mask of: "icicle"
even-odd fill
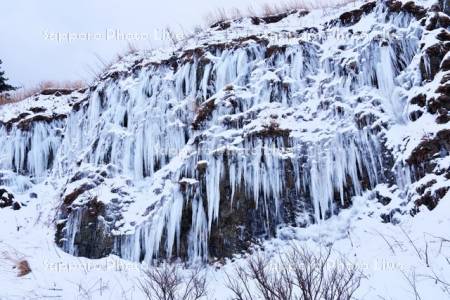
[[[179,253],[180,239],[180,225],[182,214],[183,205],[184,201],[183,196],[179,190],[176,190],[174,196],[174,200],[170,209],[170,214],[168,214],[168,218],[166,227],[167,233],[167,240],[166,253],[170,255],[173,251],[174,241],[178,247],[175,253]]]
[[[382,46],[378,49],[380,49],[380,60],[377,65],[376,71],[379,88],[382,95],[386,98],[391,101],[393,91],[394,87],[394,69],[392,63],[391,55],[389,46]]]
[[[249,41],[239,47],[204,47],[205,56],[179,60],[176,70],[166,64],[148,66],[126,78],[104,80],[89,94],[89,98],[63,122],[37,123],[27,132],[14,128],[9,131],[0,126],[0,144],[5,146],[0,156],[0,168],[43,179],[55,156],[54,173],[66,177],[78,170],[75,166],[81,163],[96,166],[111,164],[125,180],[134,179],[136,184],[149,199],[138,200],[153,207],[131,233],[117,230],[116,253],[127,259],[150,262],[162,254],[169,257],[180,252],[182,210],[192,208],[187,249],[189,259],[194,262],[208,259],[208,238],[219,220],[221,205],[238,206],[232,201],[251,201],[265,220],[258,220],[268,228],[273,219],[282,223],[283,201],[302,201],[298,208],[304,220],[311,219],[309,208],[313,209],[314,221],[319,222],[334,213],[337,207],[347,205],[350,196],[361,195],[366,187],[374,187],[379,181],[383,168],[377,136],[353,124],[353,108],[368,104],[369,109],[392,112],[392,121],[399,121],[405,105],[402,91],[420,83],[411,72],[404,72],[418,50],[420,31],[408,28],[411,17],[401,13],[392,16],[390,22],[406,29],[397,32],[401,38],[381,47],[373,35],[352,35],[344,48],[334,45],[335,39],[326,40],[328,32],[316,35],[314,42],[298,41],[270,49],[263,43]],[[250,137],[261,128],[259,121],[273,115],[280,127],[286,126],[293,131],[287,144],[284,137],[269,136]],[[69,216],[64,249],[70,253],[77,254],[73,244],[80,216],[77,210]],[[195,189],[181,192],[178,180],[186,174],[202,183]],[[398,166],[398,186],[410,184],[409,168]],[[191,123],[201,113],[207,113],[204,130],[191,130]],[[198,111],[192,107],[208,99],[214,99],[213,111]],[[199,174],[197,167],[199,160],[206,164],[206,174]],[[185,156],[181,155],[188,144],[197,147]],[[164,183],[161,195],[153,192],[160,181]],[[225,192],[224,183],[230,184],[230,195],[220,194]],[[332,105],[342,105],[343,112],[336,113]],[[429,73],[429,63],[426,58],[425,65]],[[386,12],[380,13],[382,19],[387,16]],[[375,103],[382,101],[382,109]],[[231,203],[220,203],[229,198]],[[30,183],[23,180],[23,187]],[[19,175],[13,180],[22,180]]]
[[[412,183],[412,175],[410,166],[405,163],[401,162],[402,163],[397,163],[394,169],[395,169],[396,177],[396,183],[398,187],[402,190],[403,190]]]
[[[72,213],[69,216],[67,222],[66,220],[65,229],[65,239],[62,241],[63,243],[62,249],[68,253],[75,256],[78,254],[78,250],[76,246],[75,245],[75,241],[76,235],[80,227],[81,223],[81,208],[77,208],[79,209],[74,209]]]
[[[8,134],[3,127],[0,133],[0,143],[4,146],[2,155],[0,157],[0,169],[14,170],[19,173],[28,175],[32,177],[37,181],[42,180],[48,169],[52,164],[61,142],[60,130],[59,127],[63,127],[63,121],[56,121],[51,124],[37,122],[27,131],[22,131],[14,126]]]
[[[314,207],[315,219],[318,221],[326,218],[328,213],[334,211],[334,191],[338,191],[340,196],[341,203],[344,204],[344,190],[349,188],[347,178],[350,178],[352,194],[359,196],[362,192],[359,175],[366,171],[372,188],[378,181],[377,170],[381,168],[381,162],[373,155],[376,144],[376,140],[366,139],[364,132],[355,136],[336,135],[335,139],[323,142],[316,145],[310,145],[308,153],[308,164],[310,167],[310,172],[304,172],[302,182],[309,182],[309,189]]]
[[[192,262],[200,262],[206,260],[208,255],[208,225],[206,222],[206,215],[203,208],[203,205],[200,199],[196,197],[192,203],[192,227],[189,236],[189,252],[188,254]]]
[[[208,212],[208,231],[211,231],[212,222],[216,220],[219,214],[220,196],[220,191],[222,172],[222,162],[215,158],[212,158],[212,161],[209,162],[206,176],[207,180],[207,189],[208,209],[207,214]]]
[[[202,87],[203,97],[205,101],[208,97],[208,87],[211,70],[211,64],[207,64],[205,67],[205,68],[202,81]]]

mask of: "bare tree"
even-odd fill
[[[309,300],[310,299],[350,299],[360,284],[363,274],[358,269],[356,265],[350,263],[342,257],[332,263],[330,260],[332,248],[330,247],[325,250],[321,250],[317,252],[313,252],[305,248],[301,248],[293,247],[288,256],[289,263],[292,267],[295,275],[295,285],[300,288],[302,295],[301,299]]]
[[[363,276],[356,266],[342,258],[335,262],[330,261],[331,247],[325,251],[313,252],[305,248],[294,247],[285,255],[281,255],[281,260],[277,268],[271,268],[268,259],[261,255],[252,256],[244,266],[237,266],[233,274],[227,274],[227,280],[226,285],[233,294],[234,299],[243,300],[262,299],[269,300],[286,300],[291,299],[314,300],[322,299],[331,300],[339,300],[350,299],[359,286]]]
[[[171,265],[166,263],[159,267],[151,267],[143,271],[143,278],[139,278],[139,286],[142,292],[146,295],[147,299],[164,300],[196,300],[207,295],[207,291],[206,278],[199,268],[187,271],[185,275],[182,273],[179,266],[175,264]]]
[[[245,266],[240,266],[235,268],[235,274],[226,274],[227,278],[227,286],[233,293],[236,299],[243,300],[249,300],[254,298],[259,299],[291,299],[293,288],[294,286],[286,265],[279,270],[275,270],[271,268],[268,260],[262,255],[257,255],[250,258]],[[250,280],[254,282],[256,289],[258,293],[257,297],[251,291],[249,284]]]

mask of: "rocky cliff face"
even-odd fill
[[[60,192],[61,203],[56,218],[56,243],[73,255],[97,258],[113,253],[127,259],[137,261],[179,257],[194,262],[224,258],[245,250],[253,243],[276,235],[279,227],[302,227],[322,221],[352,205],[353,196],[361,196],[387,204],[390,200],[376,191],[380,184],[402,193],[405,202],[416,202],[416,207],[411,211],[399,208],[381,219],[391,223],[397,213],[416,213],[423,204],[432,210],[450,187],[450,127],[449,123],[450,89],[450,19],[445,4],[423,7],[413,2],[380,1],[366,3],[358,8],[351,6],[325,17],[317,11],[295,11],[278,16],[243,19],[219,23],[171,51],[133,54],[112,67],[90,90],[37,96],[15,107],[1,110],[0,143],[7,149],[0,158],[0,183],[13,192],[24,193],[31,185],[47,180],[52,181]]]

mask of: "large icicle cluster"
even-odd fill
[[[42,177],[51,166],[54,157],[60,145],[61,139],[61,131],[63,127],[63,122],[54,122],[49,125],[39,123],[35,124],[30,131],[23,131],[17,128],[13,128],[8,134],[5,128],[0,128],[0,142],[3,146],[0,168],[5,169],[13,170],[18,173],[28,173],[34,177]]]
[[[251,240],[276,234],[277,226],[302,226],[323,221],[351,204],[351,198],[373,188],[379,183],[397,184],[405,189],[411,179],[407,162],[399,156],[401,143],[395,144],[386,131],[410,122],[410,95],[422,84],[420,43],[427,39],[419,19],[420,9],[410,10],[401,5],[380,1],[349,12],[352,17],[337,12],[321,24],[314,22],[319,12],[295,12],[275,24],[253,24],[246,18],[232,22],[229,31],[212,28],[186,42],[182,48],[163,54],[133,54],[109,70],[99,82],[72,102],[67,117],[44,121],[37,119],[24,129],[16,121],[0,124],[0,143],[6,147],[0,158],[0,168],[43,181],[48,171],[55,181],[68,181],[61,189],[63,204],[59,215],[57,241],[66,251],[75,255],[94,257],[115,253],[130,260],[151,262],[155,258],[179,256],[195,262],[230,255],[246,248]],[[80,240],[95,238],[100,233],[102,246],[93,250]],[[393,174],[400,178],[396,183]]]

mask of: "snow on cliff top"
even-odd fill
[[[144,67],[154,63],[158,64],[175,56],[178,57],[182,56],[185,52],[210,45],[219,44],[223,43],[228,44],[234,41],[238,41],[242,43],[240,39],[252,36],[268,39],[271,45],[286,45],[295,44],[302,40],[307,41],[308,37],[308,32],[292,35],[292,33],[303,31],[301,30],[315,27],[320,30],[330,21],[335,20],[344,12],[360,8],[363,4],[374,1],[356,0],[346,4],[331,5],[324,9],[320,8],[316,8],[309,10],[294,10],[276,22],[253,24],[252,17],[243,17],[239,19],[220,21],[227,24],[225,29],[221,29],[219,25],[215,24],[211,27],[191,34],[179,41],[175,45],[137,52],[124,57],[119,61],[106,70],[101,78],[106,78],[112,74],[118,72],[131,72],[133,67],[142,66]],[[367,16],[355,25],[354,28],[364,31],[369,31],[375,24],[371,18]],[[427,8],[436,3],[436,0],[420,0],[414,2]],[[336,31],[346,31],[346,28],[342,28],[336,27]],[[404,3],[411,2],[407,0],[399,0]],[[315,7],[313,2],[310,7]]]
[[[335,243],[334,250],[347,255],[351,261],[363,267],[368,276],[356,297],[363,299],[376,299],[386,296],[396,299],[415,298],[405,277],[413,270],[423,276],[417,281],[418,288],[423,297],[442,299],[443,293],[431,279],[426,277],[432,275],[431,271],[438,273],[445,280],[450,279],[450,273],[443,267],[447,264],[442,253],[449,253],[448,243],[438,239],[447,235],[450,222],[448,217],[450,194],[443,198],[440,205],[433,211],[425,210],[414,218],[410,218],[408,214],[398,216],[402,221],[401,227],[390,224],[382,224],[379,219],[380,210],[385,210],[387,214],[392,209],[405,204],[396,191],[392,191],[386,185],[378,185],[376,192],[390,195],[392,202],[388,207],[384,207],[368,195],[356,199],[352,207],[324,222],[302,229],[285,228],[281,233],[281,237],[265,243],[266,253],[275,255],[287,249],[287,242],[283,238],[289,239],[295,236],[297,244],[319,249],[324,242]],[[0,249],[10,252],[29,261],[33,272],[20,280],[6,259],[0,265],[0,281],[9,288],[0,289],[0,299],[3,295],[9,299],[27,299],[41,297],[68,299],[79,299],[83,294],[94,299],[139,299],[143,297],[137,286],[138,279],[142,277],[139,264],[125,261],[113,256],[97,260],[74,257],[65,253],[54,245],[54,232],[52,225],[55,210],[60,203],[60,192],[49,181],[35,186],[29,192],[36,192],[43,201],[32,199],[27,195],[18,195],[18,199],[28,205],[17,212],[8,209],[0,211],[0,217],[3,221],[0,238]],[[206,42],[228,42],[233,39],[254,34],[282,33],[284,29],[318,26],[337,17],[343,11],[359,7],[361,1],[332,11],[324,16],[322,11],[314,11],[303,17],[291,15],[277,23],[256,25],[249,24],[249,18],[231,23],[230,30],[220,31],[208,29],[203,33],[186,41],[186,49],[193,49]],[[74,103],[83,100],[85,94],[77,92],[66,96],[40,95],[21,102],[0,107],[0,121],[6,122],[16,117],[21,113],[41,107],[45,109],[42,113],[68,114]],[[116,72],[127,72],[137,63],[144,65],[170,58],[175,50],[160,50],[128,56],[107,71],[106,75]],[[233,267],[245,263],[244,258],[240,258],[216,270],[214,265],[207,268],[210,290],[218,300],[230,295],[223,284],[225,276],[224,270],[233,273]],[[412,127],[399,124],[390,130],[387,137],[397,145],[405,135],[419,139],[423,130],[437,130],[428,116]],[[128,220],[132,220],[135,213],[143,211],[150,204],[139,201],[134,210],[130,211]],[[369,30],[371,25],[370,16],[356,26]],[[417,257],[416,248],[430,259],[426,263]],[[281,127],[301,126],[288,120]],[[273,39],[270,43],[279,44],[293,42]],[[173,165],[181,165],[181,154],[179,159],[171,161]],[[431,5],[435,1],[416,1],[424,5]],[[166,177],[164,172],[157,180],[162,182]],[[448,164],[448,159],[440,163]],[[171,190],[161,192],[170,194]]]
[[[37,114],[51,117],[53,115],[66,115],[70,113],[73,105],[81,100],[86,96],[86,92],[82,90],[78,91],[54,90],[43,91],[43,94],[37,94],[19,102],[6,104],[0,106],[0,122],[6,123],[18,117],[23,113],[29,113],[29,117],[35,114]]]

